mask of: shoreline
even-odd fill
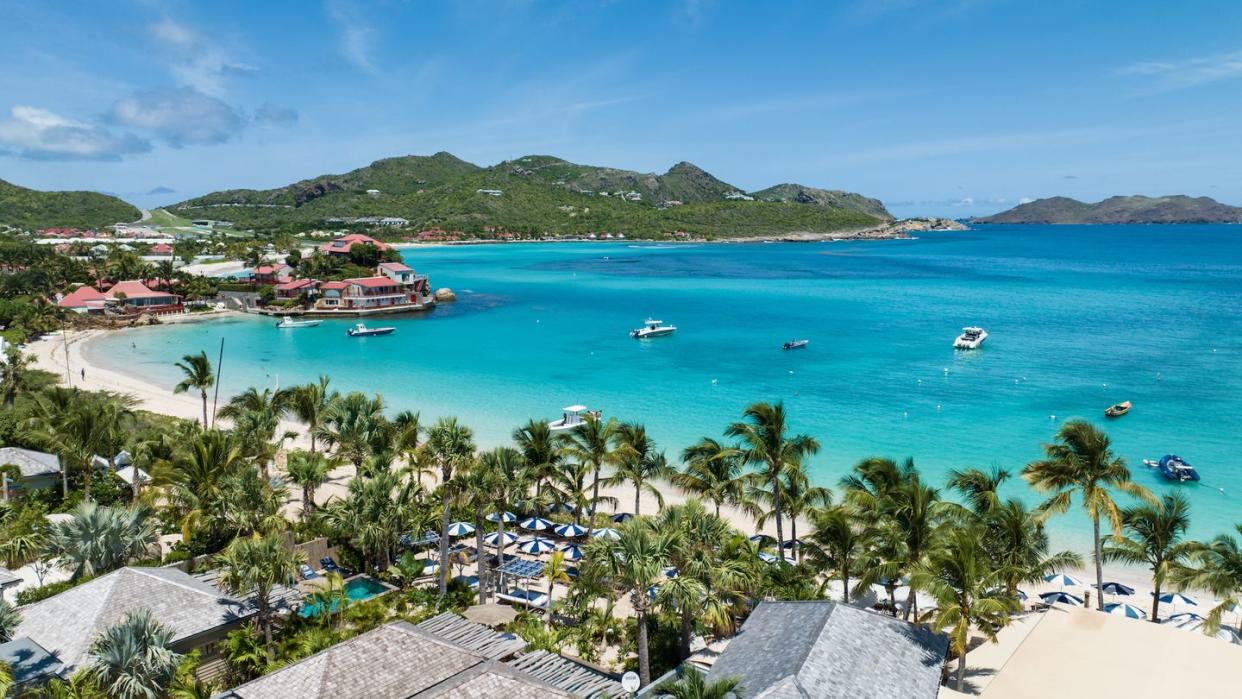
[[[201,421],[202,407],[200,398],[191,394],[173,394],[171,387],[162,387],[142,377],[101,365],[90,358],[88,348],[97,339],[108,333],[121,331],[126,329],[102,330],[69,330],[64,337],[59,333],[45,336],[28,344],[25,350],[35,357],[35,367],[57,374],[63,380],[66,375],[65,362],[67,339],[71,386],[88,390],[129,394],[137,399],[139,409],[189,420]],[[1147,611],[1150,607],[1150,578],[1143,569],[1114,563],[1104,565],[1105,579],[1120,582],[1136,589],[1136,594],[1124,600]],[[316,501],[321,505],[334,498],[346,496],[353,466],[345,465],[333,471],[327,483],[317,491]],[[741,532],[775,535],[774,522],[756,529],[752,518],[733,506],[722,506],[720,515]],[[629,511],[634,502],[634,490],[627,486],[601,487],[601,492],[617,499],[616,511]],[[296,432],[298,436],[286,443],[286,448],[309,448],[309,442],[303,424],[286,419],[281,422],[280,429]],[[659,484],[666,505],[680,504],[688,499],[688,495],[670,484]],[[1078,551],[1087,561],[1087,568],[1066,571],[1089,584],[1094,575],[1088,551]],[[656,497],[644,492],[640,499],[642,513],[653,514],[660,509]],[[231,316],[233,312],[180,317],[167,323],[205,321],[211,318]],[[286,512],[295,516],[301,509],[299,488],[292,488]],[[1200,591],[1193,593],[1200,602],[1196,612],[1206,613],[1217,601]],[[1057,586],[1041,584],[1023,586],[1034,598],[1037,593],[1058,590]],[[799,534],[804,536],[810,525],[801,519],[798,523]],[[478,447],[483,450],[501,445],[480,441]],[[275,472],[283,471],[283,457],[278,457]],[[220,403],[225,403],[231,396],[221,394]]]

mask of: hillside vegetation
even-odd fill
[[[617,232],[646,237],[660,237],[676,231],[711,237],[767,236],[798,232],[823,233],[868,227],[892,219],[880,202],[853,194],[789,185],[782,186],[811,193],[811,197],[775,196],[748,201],[726,198],[742,191],[687,162],[678,163],[662,175],[575,164],[552,156],[529,156],[482,168],[444,152],[429,156],[408,156],[381,160],[345,174],[320,176],[270,190],[225,190],[172,205],[169,210],[181,216],[233,220],[240,228],[305,228],[363,216],[395,216],[407,219],[418,230],[438,228],[476,233],[492,227],[527,233],[570,234]]]
[[[1242,208],[1225,205],[1207,197],[1191,197],[1183,195],[1157,197],[1137,196],[1115,196],[1093,204],[1065,197],[1055,197],[1036,200],[992,216],[974,219],[973,223],[1080,224],[1166,224],[1189,223],[1242,223]]]
[[[0,180],[0,224],[30,230],[52,227],[96,228],[119,222],[127,222],[137,220],[142,213],[137,208],[115,197],[95,192],[81,191],[43,191],[28,189]]]

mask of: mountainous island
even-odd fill
[[[1111,197],[1097,203],[1087,203],[1065,197],[1055,197],[1035,200],[991,216],[972,219],[971,223],[982,224],[1174,224],[1197,223],[1242,223],[1242,208],[1225,205],[1207,197],[1191,197],[1183,195],[1152,197],[1134,195]]]
[[[493,230],[563,235],[620,232],[632,237],[666,237],[677,231],[695,237],[730,238],[832,235],[843,237],[893,237],[901,234],[882,202],[853,193],[786,184],[748,193],[687,162],[678,163],[662,175],[575,164],[556,157],[531,155],[484,168],[443,152],[430,156],[407,156],[384,159],[344,174],[319,176],[270,190],[223,190],[165,207],[181,217],[232,220],[237,227],[261,230],[299,230],[352,223],[361,218],[403,219],[414,230],[441,229],[475,234]]]
[[[0,180],[0,226],[7,225],[20,229],[32,229],[54,227],[96,228],[122,221],[133,221],[141,215],[139,209],[115,197],[95,192],[83,191],[40,191],[25,188]]]

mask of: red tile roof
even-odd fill
[[[358,243],[369,244],[374,246],[380,250],[389,250],[390,246],[371,237],[364,234],[357,233],[349,234],[325,244],[319,249],[326,253],[342,253],[347,254],[351,251],[353,244]]]
[[[150,252],[154,254],[170,254],[173,252],[173,248],[169,245],[165,243],[158,243],[150,247]]]
[[[123,293],[126,298],[150,298],[175,297],[171,294],[153,291],[140,281],[133,280],[117,282],[105,295],[108,298],[115,299],[119,293]]]
[[[356,278],[344,280],[348,283],[369,288],[396,287],[397,283],[387,277],[381,276],[376,277]]]
[[[310,279],[296,279],[277,285],[275,290],[285,290],[283,291],[293,290],[315,285],[317,281]]]
[[[105,295],[89,285],[83,285],[66,294],[58,303],[59,307],[66,308],[102,307]]]
[[[414,272],[413,269],[403,263],[397,262],[385,262],[379,264],[378,267],[387,270],[395,272]]]
[[[341,281],[330,281],[322,284],[321,287],[322,290],[342,290],[348,287],[348,283]]]
[[[255,268],[254,274],[273,275],[287,269],[290,269],[289,265],[282,263],[276,263],[278,264],[262,265]]]

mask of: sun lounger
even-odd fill
[[[298,569],[300,574],[304,580],[312,580],[320,577],[308,564],[300,564]]]
[[[545,608],[548,602],[548,598],[546,594],[540,592],[532,591],[520,588],[514,588],[505,593],[499,593],[496,595],[498,599],[533,608]]]
[[[469,576],[457,576],[453,578],[453,582],[464,582],[471,590],[477,590],[479,586],[479,580],[478,576],[471,575]]]

